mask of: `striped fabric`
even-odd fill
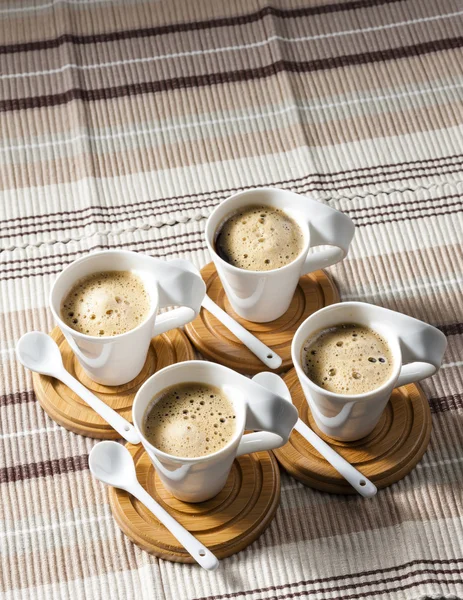
[[[2,599],[80,599],[233,600],[463,598],[462,271],[462,176],[463,6],[459,0],[271,0],[196,0],[4,0],[0,5],[0,215],[1,340],[0,417],[0,593]],[[49,331],[53,325],[46,298],[55,275],[71,261],[94,249],[127,248],[165,258],[187,257],[200,267],[209,262],[203,234],[206,217],[214,206],[233,192],[260,185],[276,186],[311,196],[349,214],[358,226],[351,253],[343,263],[330,269],[344,299],[360,299],[399,310],[434,324],[447,334],[449,344],[441,373],[423,383],[434,416],[430,448],[412,474],[371,500],[330,495],[311,490],[283,474],[281,505],[269,530],[248,549],[224,561],[217,574],[155,559],[129,542],[114,524],[106,489],[89,475],[88,454],[95,442],[60,428],[39,408],[30,377],[15,360],[14,345],[19,336],[30,329]]]

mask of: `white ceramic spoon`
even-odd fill
[[[298,432],[332,465],[334,469],[344,477],[354,488],[361,495],[368,498],[375,496],[377,492],[376,486],[334,450],[299,418],[294,428]],[[291,394],[283,379],[274,373],[263,372],[254,376],[253,380],[273,392],[292,402]]]
[[[179,523],[142,487],[137,478],[135,467],[131,454],[123,445],[112,441],[103,441],[94,446],[89,456],[89,466],[92,474],[99,480],[108,485],[122,489],[130,493],[149,509],[154,515],[172,534],[201,566],[208,571],[216,570],[220,564],[216,556]]]
[[[272,369],[276,369],[281,366],[282,362],[281,357],[263,343],[240,324],[231,317],[216,304],[207,294],[202,301],[202,306],[210,312],[226,327],[258,358],[267,366]]]
[[[24,366],[32,371],[58,379],[73,391],[82,399],[126,440],[134,445],[141,442],[139,435],[133,425],[96,396],[69,373],[64,367],[59,347],[51,337],[43,332],[29,332],[22,336],[16,346],[16,353],[19,360]]]

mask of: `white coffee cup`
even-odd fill
[[[205,233],[207,245],[228,298],[235,312],[243,318],[255,322],[267,322],[278,318],[286,312],[289,307],[300,277],[315,270],[328,267],[342,260],[348,252],[354,233],[354,225],[350,218],[338,211],[312,199],[289,191],[270,188],[259,188],[236,194],[222,202],[212,213],[207,220]],[[294,261],[280,268],[267,271],[255,271],[238,268],[228,263],[219,256],[215,249],[215,240],[221,226],[228,217],[240,209],[255,205],[263,205],[281,209],[296,221],[304,233],[304,249]],[[309,249],[326,244],[333,247],[309,254]]]
[[[421,380],[434,374],[440,367],[447,343],[445,335],[433,326],[403,314],[371,304],[359,302],[345,302],[326,307],[318,311],[305,320],[296,331],[292,344],[292,359],[302,388],[316,424],[323,433],[337,440],[352,441],[366,436],[373,430],[380,418],[394,388]],[[320,330],[344,323],[355,323],[369,327],[381,335],[389,345],[393,358],[393,371],[388,380],[379,387],[363,394],[351,395],[339,394],[323,389],[308,378],[302,366],[302,351],[305,340]]]
[[[280,447],[286,443],[298,417],[296,408],[288,401],[249,379],[226,367],[206,361],[190,361],[172,365],[161,370],[148,379],[137,393],[133,406],[133,422],[145,448],[165,488],[180,500],[188,502],[199,502],[207,500],[219,493],[224,486],[235,458],[244,454]],[[218,387],[232,403],[236,414],[236,432],[227,444],[221,449],[208,455],[196,458],[186,458],[170,455],[154,447],[144,436],[143,423],[146,411],[153,403],[153,399],[168,387],[187,382],[203,383]],[[243,435],[245,429],[259,430],[260,431]]]
[[[50,293],[50,305],[54,318],[87,375],[96,382],[111,386],[125,384],[137,376],[143,367],[152,337],[190,322],[198,315],[205,292],[205,285],[199,273],[192,264],[184,260],[165,261],[135,252],[115,250],[108,250],[89,254],[73,262],[62,271],[55,281]],[[135,328],[119,335],[103,337],[90,336],[76,331],[67,325],[61,318],[61,304],[73,285],[81,278],[96,272],[111,271],[126,270],[136,273],[141,279],[150,297],[151,309],[147,318]],[[180,306],[181,307],[158,316],[158,309],[166,306]]]

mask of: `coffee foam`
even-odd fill
[[[145,320],[150,311],[150,300],[149,295],[140,277],[131,271],[105,271],[92,274],[77,281],[63,301],[61,309],[61,317],[66,324],[75,330],[88,335],[101,337],[118,335],[133,329]]]
[[[152,445],[162,451],[175,456],[191,458],[203,456],[214,453],[224,447],[234,435],[236,428],[236,415],[232,404],[219,388],[205,384],[197,383],[183,383],[169,388],[163,391],[159,398],[155,397],[155,404],[148,408],[144,418],[143,433]]]
[[[383,338],[376,332],[370,328],[355,324],[343,324],[338,326],[323,330],[308,338],[303,345],[301,358],[303,368],[307,376],[316,384],[324,389],[335,393],[352,395],[361,394],[376,389],[389,379],[393,371],[393,359],[391,349]]]
[[[231,215],[222,225],[216,239],[216,250],[220,257],[234,266],[248,270],[267,271],[282,267],[294,261],[301,252],[304,246],[304,236],[301,229],[292,218],[287,215],[284,211],[267,206],[252,206],[243,209]]]

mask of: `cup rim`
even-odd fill
[[[143,445],[147,445],[156,455],[174,462],[178,462],[192,464],[202,463],[218,457],[221,453],[225,453],[228,450],[237,442],[239,442],[239,436],[243,436],[245,425],[245,420],[244,416],[241,428],[236,423],[236,430],[233,436],[226,445],[214,452],[200,457],[185,457],[172,455],[161,450],[149,442],[139,426],[137,421],[134,417],[134,410],[136,402],[138,402],[149,382],[161,373],[162,373],[180,368],[184,368],[189,365],[206,364],[211,368],[228,369],[228,368],[208,361],[200,360],[193,360],[173,364],[165,367],[159,371],[151,375],[143,384],[137,392],[133,402],[132,411],[133,425],[140,436],[142,440]],[[148,404],[143,412],[143,416],[148,408]],[[190,382],[195,383],[193,377]]]
[[[268,191],[293,194],[299,196],[289,190],[283,190],[278,188],[266,187],[256,187],[236,193],[226,199],[213,209],[207,220],[205,230],[206,243],[209,251],[213,257],[214,261],[217,260],[225,267],[231,269],[232,272],[242,273],[257,274],[261,276],[275,273],[279,273],[286,269],[291,268],[295,263],[301,259],[304,254],[306,255],[310,248],[310,231],[307,225],[307,236],[305,234],[304,247],[295,259],[289,263],[275,269],[271,269],[264,271],[245,269],[235,266],[227,262],[219,256],[209,238],[214,239],[215,231],[211,235],[208,230],[212,219],[217,211],[227,203],[239,197],[244,196],[257,191],[262,192],[268,192]],[[233,211],[230,211],[229,215],[233,215]]]
[[[364,306],[377,306],[370,303],[355,301],[350,302],[339,302],[322,308],[305,319],[300,325],[294,335],[291,347],[291,356],[299,377],[303,377],[304,381],[311,387],[328,397],[337,400],[342,400],[346,402],[353,401],[370,401],[376,394],[384,392],[393,382],[397,381],[402,364],[402,355],[399,342],[386,340],[389,345],[391,345],[395,363],[393,372],[389,378],[380,386],[360,394],[342,394],[330,391],[323,388],[312,381],[306,374],[302,366],[300,358],[301,343],[298,338],[302,335],[301,331],[308,321],[320,315],[320,313],[352,306],[356,306],[360,308]],[[296,355],[297,350],[299,351]]]
[[[158,298],[145,319],[134,328],[119,334],[111,336],[105,336],[97,337],[77,331],[67,325],[56,310],[53,301],[53,293],[58,282],[67,271],[76,265],[87,260],[91,260],[94,257],[104,254],[124,254],[137,257],[140,253],[126,250],[109,249],[105,250],[90,252],[72,262],[62,269],[54,281],[48,296],[49,306],[53,316],[59,328],[70,335],[79,339],[96,343],[103,344],[110,340],[119,340],[135,332],[137,332],[158,312]],[[117,271],[119,269],[108,269]]]

